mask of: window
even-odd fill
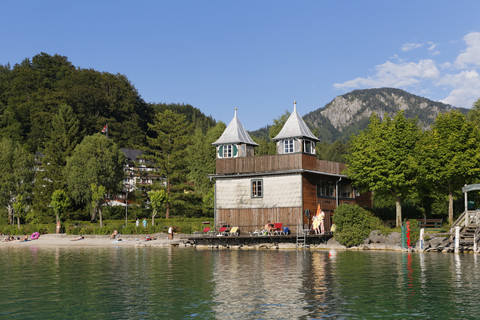
[[[305,140],[304,141],[304,153],[311,154],[315,154],[315,143],[313,141]]]
[[[317,197],[334,197],[334,192],[335,188],[334,183],[330,181],[327,181],[321,180],[317,186]]]
[[[284,153],[293,153],[294,151],[294,140],[292,139],[286,139],[288,140],[284,140]]]
[[[223,148],[223,156],[221,157],[225,158],[229,158],[232,157],[232,145],[225,145]]]
[[[259,179],[254,179],[256,180],[251,180],[251,188],[252,192],[251,194],[252,198],[259,198],[263,197],[263,180]]]
[[[344,184],[340,185],[340,197],[343,198],[353,198],[354,191],[351,185],[347,184]]]
[[[238,153],[238,148],[236,145],[230,144],[226,144],[228,145],[223,145],[218,148],[218,157],[221,158],[227,158],[236,157]]]

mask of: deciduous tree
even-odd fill
[[[33,155],[26,151],[27,150],[17,142],[15,142],[8,138],[3,138],[0,142],[0,202],[7,207],[9,223],[13,224],[13,205],[19,196],[27,197],[27,196],[31,191],[31,186],[34,176],[34,162]]]
[[[352,138],[349,150],[347,175],[351,178],[354,186],[363,191],[387,192],[396,199],[396,225],[400,227],[402,220],[401,202],[412,192],[417,180],[417,172],[414,159],[415,147],[420,133],[415,120],[407,120],[404,116],[403,112],[399,112],[392,120],[387,115],[382,122],[376,115],[371,117],[368,128]]]
[[[148,195],[150,199],[152,208],[153,209],[152,214],[152,226],[155,226],[155,218],[158,212],[158,211],[166,200],[166,194],[165,189],[161,189],[157,190],[152,190],[148,192]]]
[[[418,145],[416,154],[419,162],[419,167],[426,182],[437,187],[436,189],[443,193],[448,195],[448,219],[451,224],[454,218],[453,209],[454,193],[459,191],[464,184],[471,182],[477,183],[480,176],[480,128],[474,125],[474,123],[467,121],[465,116],[457,111],[453,111],[438,116],[432,129],[426,132],[423,136]]]
[[[67,158],[67,163],[65,169],[65,175],[69,193],[73,199],[79,204],[88,204],[92,199],[92,192],[91,185],[104,186],[107,193],[114,194],[121,192],[123,183],[124,174],[125,156],[114,142],[101,134],[98,133],[94,135],[85,137],[81,143],[76,146],[71,157]]]

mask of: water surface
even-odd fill
[[[283,319],[364,319],[381,318],[406,319],[419,318],[442,319],[476,319],[480,315],[479,299],[480,261],[478,255],[426,254],[390,252],[339,252],[335,258],[330,258],[327,251],[279,250],[249,250],[237,251],[183,248],[122,247],[114,248],[11,248],[0,248],[0,280],[2,296],[0,300],[0,318],[35,319]]]

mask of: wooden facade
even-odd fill
[[[340,196],[339,191],[341,187],[350,184],[344,173],[346,165],[341,163],[319,160],[313,155],[302,153],[291,154],[220,159],[216,160],[216,206],[215,221],[217,225],[226,224],[239,227],[242,232],[252,231],[256,229],[262,229],[267,221],[281,222],[293,232],[311,225],[312,219],[319,203],[326,215],[325,222],[326,230],[330,230],[331,222],[331,217],[338,203],[357,203],[364,206],[371,206],[371,194],[357,195],[353,190],[344,197]],[[262,197],[256,199],[250,195],[249,183],[254,180],[262,180]],[[317,188],[321,182],[327,183],[335,190],[333,194],[326,195],[319,195]]]
[[[313,155],[301,153],[297,153],[295,154],[261,156],[237,158],[216,159],[216,174],[221,175],[262,172],[260,173],[277,172],[302,169],[307,170],[312,170],[322,172],[329,174],[341,175],[346,168],[346,164],[328,161],[319,160]]]

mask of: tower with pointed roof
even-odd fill
[[[325,231],[330,230],[334,210],[341,203],[355,203],[365,206],[371,206],[371,194],[359,194],[351,187],[351,182],[344,173],[345,164],[317,159],[315,155],[315,143],[319,140],[313,134],[298,113],[295,101],[293,112],[279,133],[274,139],[277,144],[277,155],[254,156],[254,147],[257,146],[238,119],[236,110],[233,118],[219,139],[212,144],[216,147],[216,173],[209,177],[215,181],[214,221],[216,226],[226,224],[238,227],[241,233],[262,229],[267,221],[280,222],[294,232],[310,228],[312,221],[312,216],[320,205],[325,214]]]
[[[237,116],[237,108],[235,108],[234,116],[223,133],[219,139],[212,144],[216,146],[217,152],[217,159],[231,158],[253,156],[254,154],[254,147],[259,145],[253,141],[248,133],[240,121]]]
[[[296,101],[294,101],[294,110],[279,133],[273,139],[277,144],[277,154],[303,153],[315,155],[315,143],[320,140],[316,137],[315,137],[302,118],[297,111],[296,105]]]

